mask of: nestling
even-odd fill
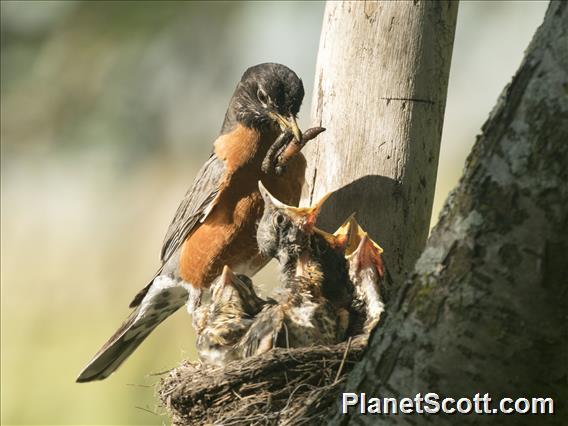
[[[379,321],[384,308],[385,298],[388,289],[384,263],[381,255],[383,250],[378,244],[374,242],[357,222],[352,214],[333,235],[344,236],[348,239],[345,251],[345,255],[349,266],[349,277],[354,286],[354,296],[351,308],[348,334],[349,336],[368,335],[375,327]]]
[[[298,347],[335,344],[343,340],[346,332],[352,287],[348,277],[347,266],[343,251],[347,239],[330,240],[325,234],[316,229],[314,225],[325,198],[310,208],[296,208],[284,204],[275,198],[259,182],[259,188],[265,202],[265,210],[259,225],[257,235],[259,247],[262,253],[274,257],[279,261],[281,270],[280,277],[283,289],[277,305],[266,307],[257,317],[239,345],[243,356],[249,356],[267,351],[273,347]]]
[[[202,306],[196,312],[197,349],[200,360],[204,363],[216,365],[221,365],[238,358],[234,347],[250,326],[254,318],[267,303],[256,294],[251,279],[244,275],[235,275],[228,266],[225,266],[222,273],[211,286],[211,300],[210,304]]]

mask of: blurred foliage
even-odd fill
[[[2,424],[158,424],[166,420],[145,410],[156,411],[153,387],[146,387],[159,379],[147,375],[173,367],[182,358],[195,356],[190,319],[183,309],[159,328],[113,377],[104,382],[82,385],[73,383],[77,373],[128,314],[127,304],[158,267],[158,252],[166,226],[220,128],[227,102],[243,70],[253,64],[270,60],[287,63],[302,76],[312,76],[315,64],[323,4],[211,2],[0,2],[1,11],[2,287]],[[258,280],[266,284],[271,273]]]
[[[42,153],[60,150],[82,149],[86,145],[99,149],[120,151],[115,155],[142,156],[174,148],[167,145],[185,146],[188,137],[203,138],[211,135],[207,121],[204,126],[186,126],[185,121],[192,118],[186,113],[197,108],[200,99],[204,109],[217,104],[217,99],[230,90],[233,82],[223,76],[232,65],[230,55],[220,55],[212,49],[223,43],[224,31],[240,9],[237,3],[142,2],[138,4],[130,2],[2,2],[2,108],[4,121],[2,139],[6,142],[5,149],[23,153],[36,148]],[[199,78],[208,73],[208,79]]]
[[[167,420],[148,411],[157,411],[152,385],[159,378],[147,375],[172,367],[183,357],[195,357],[189,317],[181,311],[162,325],[117,373],[102,383],[75,385],[76,374],[128,313],[127,305],[134,293],[148,281],[157,266],[161,239],[177,205],[218,133],[229,97],[245,67],[261,62],[275,61],[287,64],[303,78],[307,91],[300,119],[304,127],[309,124],[309,111],[323,6],[321,2],[237,2],[1,1],[0,6],[1,112],[1,312],[2,424],[161,424]],[[503,85],[508,82],[547,6],[542,2],[463,2],[460,7],[441,153],[434,216],[461,173],[464,158]],[[255,283],[270,284],[273,268],[255,277]]]

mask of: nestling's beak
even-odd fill
[[[331,192],[326,194],[314,205],[310,207],[299,207],[287,206],[286,209],[287,214],[295,223],[299,225],[303,228],[305,232],[312,232],[315,226],[318,217],[325,202],[329,197],[332,193]]]
[[[346,257],[349,262],[354,261],[357,273],[363,269],[367,268],[370,266],[374,266],[380,278],[384,278],[385,270],[381,254],[382,252],[382,248],[372,240],[364,232],[357,248],[353,253]]]
[[[233,272],[230,268],[229,266],[225,265],[222,272],[221,276],[221,280],[223,284],[224,285],[228,285],[232,283],[236,278],[236,277]]]
[[[348,219],[335,233],[331,234],[316,227],[313,227],[314,233],[318,234],[324,238],[328,243],[331,246],[346,253],[346,250],[350,241],[351,228],[352,222]],[[350,218],[354,216],[352,215]]]
[[[312,232],[313,229],[318,216],[326,200],[331,196],[331,192],[325,195],[314,205],[310,207],[296,207],[284,204],[271,194],[264,186],[260,180],[258,183],[260,193],[264,201],[266,206],[270,205],[278,209],[281,209],[285,211],[287,216],[296,224],[301,227],[307,232]]]
[[[295,116],[292,114],[286,117],[278,113],[270,112],[269,114],[280,126],[282,131],[290,130],[294,136],[299,143],[302,139],[302,133],[297,123]]]

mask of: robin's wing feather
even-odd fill
[[[171,223],[165,236],[161,252],[161,259],[164,264],[199,224],[204,221],[215,205],[218,196],[221,190],[225,175],[225,163],[213,153],[200,170],[193,184],[181,202]],[[129,306],[133,308],[139,305],[153,283],[151,282],[134,297]],[[161,272],[161,267],[160,269],[156,275]]]
[[[211,155],[199,172],[192,186],[183,199],[178,208],[173,220],[170,225],[165,236],[161,253],[161,258],[162,262],[166,262],[171,255],[177,250],[199,223],[203,222],[215,205],[216,198],[220,191],[225,175],[225,163],[213,153]]]
[[[187,302],[188,294],[186,289],[167,277],[159,276],[154,280],[154,284],[143,299],[141,304],[130,315],[114,334],[96,354],[79,375],[76,382],[86,382],[104,379],[117,369],[157,326]]]

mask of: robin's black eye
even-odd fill
[[[257,92],[257,95],[259,102],[265,106],[267,106],[268,105],[269,99],[268,95],[261,89],[260,88]]]
[[[285,216],[279,213],[277,213],[274,217],[274,224],[277,226],[281,226],[284,224],[285,220]]]

